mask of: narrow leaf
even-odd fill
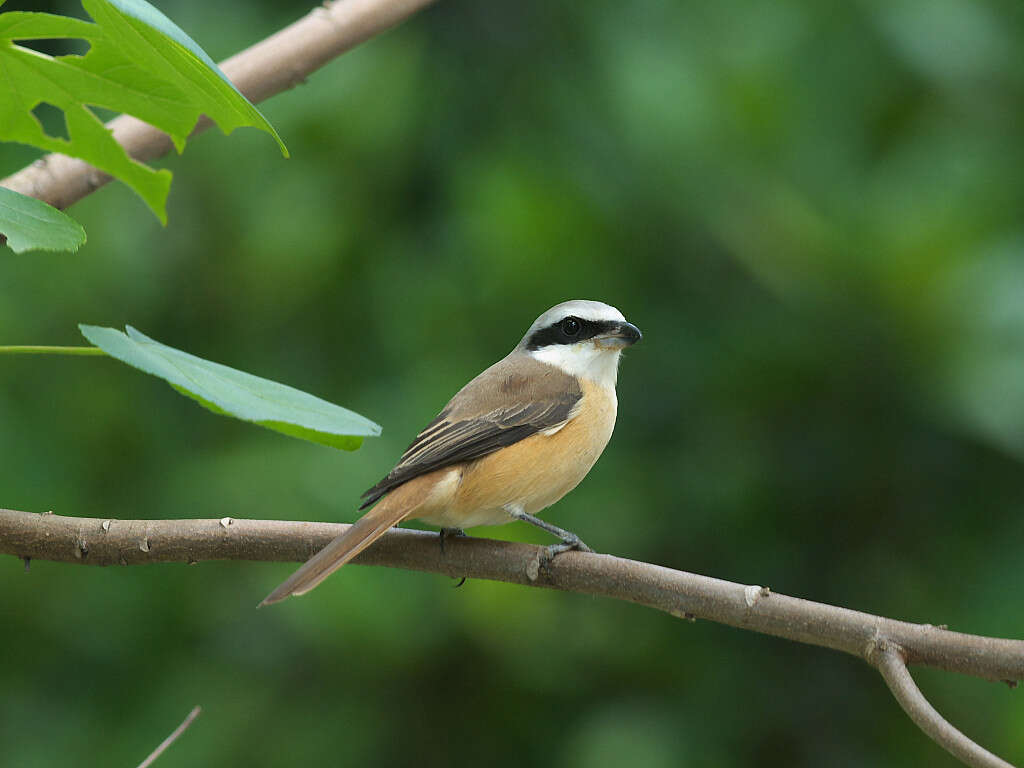
[[[145,372],[162,378],[178,391],[218,414],[233,416],[299,438],[346,450],[356,450],[361,444],[364,436],[380,435],[380,426],[358,414],[296,389],[200,358],[157,342],[127,325],[127,335],[115,329],[80,324],[79,329],[87,339],[111,356]]]
[[[17,254],[30,250],[75,251],[86,241],[86,233],[79,223],[62,212],[43,202],[0,187],[0,235],[5,236],[9,247]]]

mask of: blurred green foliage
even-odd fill
[[[108,187],[73,208],[90,239],[77,256],[7,256],[0,261],[0,343],[77,343],[76,323],[135,324],[169,344],[337,401],[384,424],[384,435],[351,456],[215,417],[109,360],[6,358],[0,368],[0,503],[10,508],[93,516],[353,519],[358,494],[386,472],[413,435],[467,379],[507,352],[538,313],[560,300],[585,296],[616,304],[646,335],[622,364],[617,433],[590,478],[546,515],[600,550],[886,615],[984,634],[1022,638],[1024,455],[1024,70],[1024,6],[966,0],[567,3],[449,0],[331,64],[301,87],[260,106],[293,151],[286,163],[257,131],[205,135],[167,164],[176,174],[164,230],[126,188]],[[159,765],[304,765],[830,766],[956,764],[910,723],[866,664],[835,653],[597,599],[507,586],[380,569],[346,568],[311,595],[257,613],[255,603],[291,570],[286,564],[211,564],[106,570],[36,562],[28,576],[8,557],[0,591],[0,751],[4,765],[135,765],[199,702],[205,713]],[[914,672],[940,711],[970,735],[1010,759],[1024,757],[1024,696],[1003,686],[925,670]],[[306,12],[298,3],[222,1],[160,3],[160,7],[219,60]],[[474,532],[544,542],[521,525]],[[32,159],[21,147],[3,147],[4,172]]]

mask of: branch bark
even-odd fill
[[[366,40],[394,26],[434,0],[334,0],[325,3],[288,27],[222,62],[220,67],[237,88],[254,104],[304,82],[307,76],[331,60]],[[64,209],[111,181],[111,177],[83,161],[60,154],[49,154],[0,182],[1,186]],[[167,135],[129,115],[121,115],[106,124],[132,158],[144,162],[166,155],[174,147]],[[205,130],[213,124],[204,116],[199,120],[192,136]]]
[[[476,538],[449,539],[442,553],[435,533],[394,528],[355,560],[355,564],[388,566],[453,576],[493,580],[608,597],[655,608],[681,618],[700,618],[856,655],[879,669],[899,703],[927,734],[968,765],[986,768],[1009,765],[967,739],[933,710],[913,683],[905,665],[916,664],[1013,684],[1024,678],[1024,641],[963,634],[932,625],[914,624],[776,593],[764,586],[745,585],[602,554],[567,552],[541,568],[542,547]],[[91,565],[134,564],[215,560],[304,561],[348,527],[342,524],[243,520],[225,517],[220,520],[127,520],[68,517],[0,509],[0,555]]]

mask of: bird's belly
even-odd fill
[[[479,525],[494,525],[509,522],[508,508],[515,506],[530,514],[535,514],[556,502],[580,483],[600,456],[610,438],[614,426],[616,411],[614,392],[610,395],[595,386],[584,394],[584,403],[578,414],[554,434],[538,433],[482,458],[450,469],[444,483],[448,490],[438,494],[415,515],[434,526],[467,528]]]

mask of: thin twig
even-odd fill
[[[191,724],[201,714],[201,706],[196,705],[190,712],[183,721],[146,759],[142,761],[137,768],[147,768],[173,743],[178,739]]]
[[[891,661],[880,658],[880,648],[899,647],[901,664],[916,664],[1005,682],[1024,680],[1024,641],[964,634],[928,624],[914,624],[776,593],[763,586],[740,584],[607,555],[567,551],[540,568],[543,547],[468,537],[449,540],[442,551],[436,533],[394,528],[352,562],[358,564],[387,566],[475,579],[487,579],[615,598],[655,608],[682,619],[702,618],[746,629],[845,652],[866,660],[895,681]],[[72,563],[102,565],[215,560],[304,561],[348,528],[344,524],[248,520],[226,517],[216,520],[128,520],[65,517],[0,509],[0,554]],[[938,740],[907,705],[906,685],[894,693],[918,724]],[[270,585],[262,582],[252,586],[253,603]],[[973,765],[1007,765],[1000,762]]]
[[[1013,768],[1013,766],[971,740],[941,716],[923,695],[910,674],[901,650],[892,643],[886,643],[877,655],[876,665],[896,700],[912,720],[933,740],[964,763],[975,768]]]
[[[370,38],[396,25],[434,0],[333,0],[315,8],[300,20],[219,64],[222,71],[251,102],[257,103],[304,82],[307,76],[338,56]],[[60,209],[66,208],[109,182],[112,178],[81,160],[58,154],[49,154],[0,181],[0,186],[43,201]],[[132,158],[144,162],[166,155],[174,146],[167,135],[130,115],[121,115],[107,123],[107,127]],[[211,127],[211,121],[202,116],[193,131],[193,136]]]

